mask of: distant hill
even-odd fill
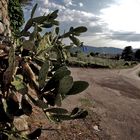
[[[72,49],[72,52],[78,51],[78,50],[88,54],[88,53],[92,52],[96,53],[97,52],[101,54],[121,54],[123,50],[119,48],[109,47],[100,47],[88,46],[84,46],[80,48],[78,47]]]

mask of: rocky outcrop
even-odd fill
[[[9,0],[0,0],[0,47],[2,48],[7,47],[8,44],[12,45],[10,43],[9,37],[11,36],[10,24],[10,20],[8,16],[8,4]],[[25,133],[26,135],[28,128],[29,130],[27,120],[28,117],[24,115],[20,117],[16,117],[14,120],[14,122],[13,122],[16,127],[19,131],[23,131],[24,135]],[[0,51],[0,57],[3,57],[3,53],[5,56],[5,53],[1,48]]]
[[[4,35],[5,36],[11,36],[10,23],[8,15],[8,1],[10,0],[0,0],[0,34]]]

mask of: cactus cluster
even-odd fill
[[[67,55],[66,55],[69,48],[75,46],[80,46],[81,44],[80,40],[76,37],[87,30],[87,28],[82,26],[74,28],[72,26],[69,31],[62,34],[60,34],[59,27],[59,23],[57,20],[58,10],[55,11],[49,14],[38,17],[34,17],[34,14],[37,7],[37,3],[33,8],[30,18],[24,28],[20,33],[16,35],[16,39],[12,42],[6,56],[2,57],[1,60],[6,60],[6,67],[0,70],[0,79],[1,77],[0,87],[1,91],[0,96],[0,137],[3,139],[14,139],[18,137],[18,139],[35,139],[41,135],[41,128],[39,128],[33,132],[25,136],[19,134],[19,132],[13,124],[14,117],[25,115],[30,116],[32,113],[32,104],[42,109],[46,116],[50,121],[60,122],[64,120],[69,120],[85,118],[88,113],[86,110],[78,108],[74,108],[71,112],[61,107],[62,100],[71,95],[77,94],[83,91],[88,87],[88,83],[84,81],[74,81],[70,71],[67,67],[65,62]],[[73,43],[69,46],[66,45],[61,41],[65,38],[69,38]],[[30,87],[36,92],[36,97],[29,92]],[[17,94],[21,94],[22,96],[21,102],[17,97]],[[42,30],[50,28],[45,34],[43,34]],[[51,55],[52,52],[56,54],[55,57]]]

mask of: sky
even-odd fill
[[[36,12],[36,16],[45,14],[43,13],[48,13],[53,11],[54,10],[59,9],[59,14],[58,19],[60,22],[60,26],[62,30],[67,31],[71,26],[75,27],[80,26],[86,26],[89,30],[80,37],[80,38],[82,42],[86,45],[94,46],[99,47],[114,47],[123,48],[126,46],[131,46],[134,48],[140,48],[140,14],[139,16],[140,10],[140,0],[35,0],[33,1],[32,2],[32,6],[36,3],[38,3],[38,8]],[[29,18],[29,11],[31,11],[31,7],[27,5],[25,9],[24,7],[25,20]]]

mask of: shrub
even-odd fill
[[[14,34],[21,31],[20,30],[20,29],[24,22],[23,12],[20,4],[20,0],[9,0],[8,7],[8,11],[10,19],[10,24],[13,35]]]
[[[95,55],[93,51],[92,53],[91,51],[90,56],[94,57]]]
[[[129,66],[131,64],[129,62],[125,62],[124,65],[125,66]]]

